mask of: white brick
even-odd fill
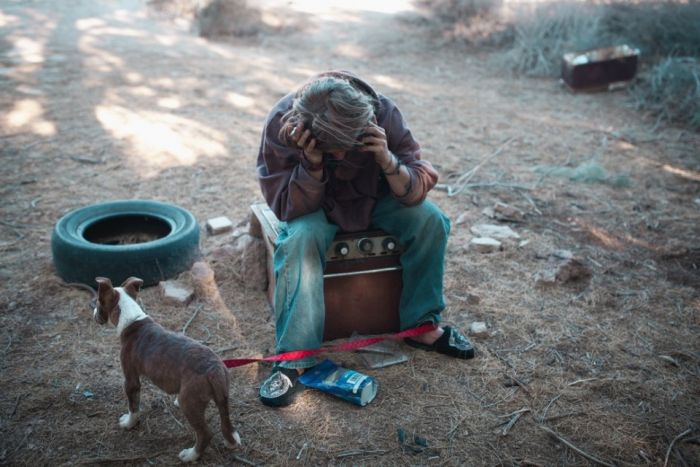
[[[194,293],[193,289],[182,284],[176,281],[163,281],[159,283],[159,287],[163,301],[169,304],[178,305],[187,305],[194,297]]]
[[[487,326],[485,322],[472,322],[470,325],[470,329],[469,331],[470,335],[481,336],[486,336],[488,335],[488,331]]]
[[[224,233],[233,230],[233,225],[231,220],[224,216],[219,216],[221,217],[212,218],[207,221],[206,226],[208,232],[212,235],[216,235]]]
[[[510,227],[488,224],[479,224],[473,226],[470,230],[475,236],[482,237],[490,237],[498,239],[519,239],[520,235],[513,231]]]
[[[484,237],[479,238],[473,238],[470,242],[470,247],[481,253],[489,253],[501,250],[501,242],[492,238]]]

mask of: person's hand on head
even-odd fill
[[[382,167],[391,161],[392,157],[388,147],[386,134],[384,129],[371,121],[364,131],[364,136],[362,139],[363,146],[362,151],[368,152],[372,153],[377,163]]]
[[[290,136],[292,140],[297,146],[303,150],[304,156],[308,162],[314,165],[320,164],[323,159],[323,154],[320,150],[316,149],[316,139],[312,137],[310,129],[304,129],[304,124],[301,122],[294,126],[290,133]]]

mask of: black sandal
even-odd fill
[[[259,397],[262,403],[268,406],[277,407],[289,406],[294,400],[297,394],[303,390],[304,386],[298,381],[299,375],[296,369],[277,367],[273,369],[271,374],[262,384],[259,391]]]
[[[405,343],[413,347],[428,351],[435,351],[453,357],[463,359],[469,359],[473,358],[475,353],[474,348],[469,340],[458,330],[449,326],[445,326],[443,335],[431,344],[424,344],[411,339],[405,339]]]

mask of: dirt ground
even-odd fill
[[[491,53],[445,43],[416,12],[390,8],[402,2],[352,2],[353,8],[305,1],[266,2],[265,27],[254,36],[215,42],[197,38],[183,22],[156,15],[138,0],[16,1],[0,4],[0,367],[0,465],[65,465],[88,464],[171,465],[193,438],[173,400],[149,384],[143,385],[141,425],[127,432],[116,425],[126,408],[115,331],[93,323],[85,290],[63,287],[52,266],[50,241],[53,224],[69,210],[107,200],[141,198],[175,203],[191,211],[201,223],[220,214],[244,225],[252,203],[262,199],[253,173],[262,119],[277,99],[315,73],[331,68],[351,69],[395,100],[446,185],[478,166],[466,190],[453,196],[438,188],[430,196],[454,221],[446,266],[446,320],[466,330],[472,321],[486,321],[490,335],[473,338],[479,355],[472,361],[457,361],[407,348],[411,361],[379,370],[362,369],[356,354],[333,354],[332,359],[376,376],[381,386],[376,400],[363,409],[309,389],[294,406],[276,411],[260,405],[256,391],[270,368],[259,364],[231,370],[232,415],[244,445],[233,452],[224,447],[213,408],[207,414],[216,434],[201,465],[261,464],[389,465],[700,465],[700,135],[669,126],[650,132],[655,122],[629,108],[623,92],[573,95],[553,80],[516,79],[497,68]],[[163,304],[155,286],[140,295],[146,311],[164,326],[180,331],[198,310],[186,333],[228,357],[268,354],[274,350],[273,325],[263,291],[244,288],[238,270],[208,253],[232,238],[207,236],[203,228],[201,247],[213,268],[225,305],[238,319],[243,337],[237,341],[221,310],[199,299],[185,308]],[[473,224],[496,222],[481,212],[501,201],[525,212],[524,222],[509,224],[522,238],[496,253],[482,254],[468,248]],[[547,267],[547,255],[562,248],[582,257],[592,274],[588,280],[536,288],[535,275]],[[536,166],[575,167],[592,160],[628,183],[581,182],[537,173]],[[401,429],[409,441],[424,437],[428,448],[398,442]]]

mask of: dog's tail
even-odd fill
[[[229,407],[229,377],[228,370],[222,365],[208,374],[208,378],[213,394],[215,403],[219,411],[221,422],[221,430],[228,448],[231,448],[242,443],[238,432],[234,431],[230,420]]]

